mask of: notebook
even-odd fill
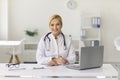
[[[103,63],[103,55],[104,47],[102,46],[90,46],[88,47],[81,47],[81,52],[79,62],[79,64],[72,64],[66,65],[67,68],[80,70],[89,69],[101,67]]]

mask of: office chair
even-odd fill
[[[120,37],[118,37],[114,39],[114,45],[117,51],[120,51]],[[118,70],[120,70],[120,64],[119,63],[117,64],[112,65]]]
[[[118,37],[114,39],[114,43],[116,50],[120,51],[120,37]]]
[[[20,45],[13,48],[9,48],[9,49],[7,53],[11,55],[9,62],[10,63],[12,63],[14,59],[16,59],[16,63],[19,63],[17,64],[21,63],[19,58],[18,55],[19,54],[23,52],[24,46],[24,40],[26,39],[22,39],[21,41],[20,39]],[[13,53],[14,53],[14,54],[13,55]]]
[[[76,60],[75,64],[76,62],[76,64],[79,63],[79,59],[81,48],[81,47],[85,47],[85,45],[83,41],[81,41],[79,37],[74,37],[73,35],[72,41],[73,47],[75,48]]]

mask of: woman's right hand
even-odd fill
[[[66,59],[62,57],[57,57],[59,58],[54,58],[54,60],[58,65],[63,64],[64,64],[68,63],[67,59]]]
[[[66,58],[60,57],[56,58],[53,58],[49,63],[48,61],[48,66],[56,66],[61,64],[65,64],[69,62],[65,59]]]
[[[58,65],[56,61],[52,60],[49,62],[48,61],[48,66],[57,66]]]

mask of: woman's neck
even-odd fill
[[[54,35],[54,38],[57,39],[58,35]]]
[[[54,38],[57,39],[60,34],[55,34],[57,35],[53,34]]]

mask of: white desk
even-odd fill
[[[11,48],[13,53],[12,53],[9,63],[11,63],[13,58],[14,55],[18,63],[20,63],[19,59],[17,55],[15,55],[15,49],[16,47],[21,45],[21,41],[0,41],[0,47],[7,47]]]
[[[27,69],[21,70],[13,70],[9,71],[7,67],[6,68],[5,64],[0,64],[0,79],[3,80],[118,80],[118,72],[109,64],[105,64],[100,68],[85,70],[75,70],[69,69],[64,66],[60,66],[48,67],[44,69],[33,69],[33,67],[38,67],[38,65],[36,64],[21,64],[20,67],[23,67]]]

